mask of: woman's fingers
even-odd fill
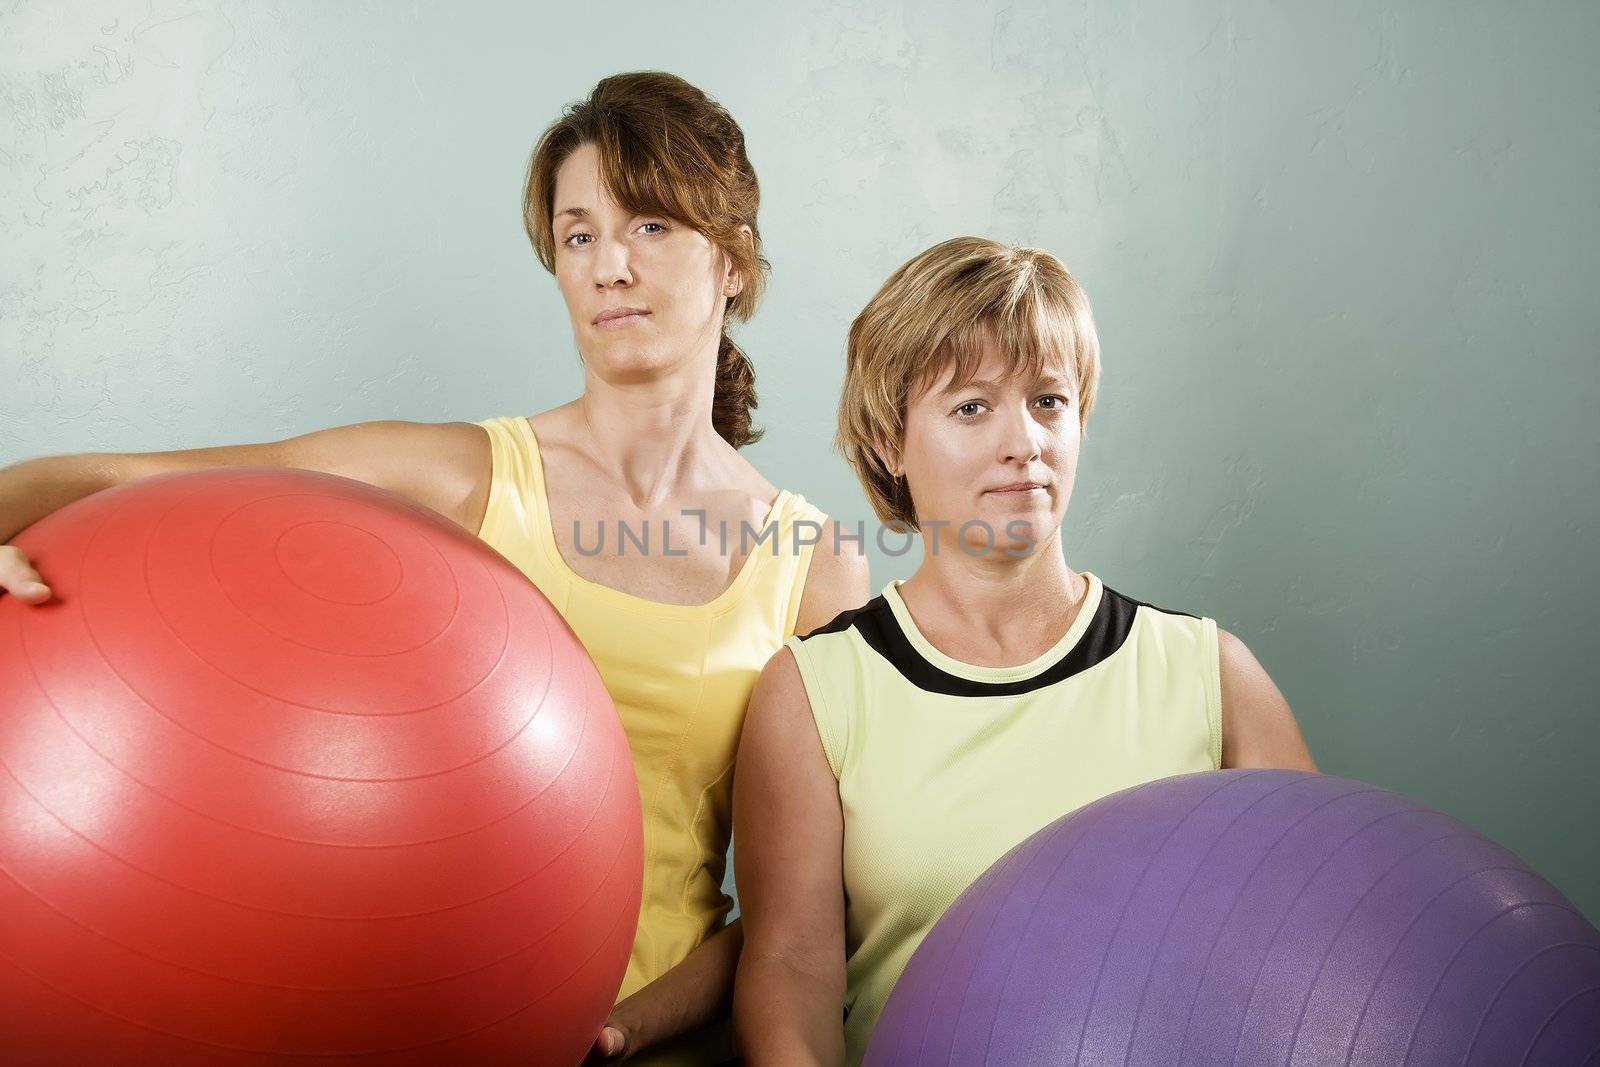
[[[616,1056],[625,1051],[626,1043],[624,1033],[615,1026],[608,1025],[604,1027],[597,1042],[597,1046],[601,1052],[607,1056]]]
[[[627,1051],[627,1034],[614,1017],[607,1020],[584,1062],[584,1067],[597,1067],[604,1064],[615,1064]]]
[[[42,603],[50,598],[51,591],[34,568],[26,555],[15,545],[0,546],[0,593],[7,593],[26,603],[35,604]]]

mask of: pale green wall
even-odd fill
[[[744,125],[765,192],[763,225],[775,271],[770,300],[743,336],[759,367],[768,437],[752,454],[769,475],[847,520],[867,516],[857,487],[828,447],[847,322],[893,266],[932,241],[964,232],[1045,246],[1064,258],[1095,298],[1106,373],[1069,521],[1068,559],[1140,599],[1213,615],[1248,642],[1287,692],[1323,768],[1400,790],[1459,816],[1520,852],[1590,913],[1600,917],[1600,728],[1595,691],[1596,487],[1600,485],[1596,176],[1600,174],[1600,5],[1027,2],[989,10],[969,3],[616,5],[476,4],[40,3],[0,7],[0,462],[49,451],[170,447],[263,438],[380,416],[443,419],[535,410],[571,397],[578,380],[560,303],[519,232],[518,189],[531,140],[560,107],[608,72],[654,66],[681,73],[724,101]],[[911,560],[877,560],[876,582],[908,573]]]

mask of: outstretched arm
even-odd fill
[[[304,469],[336,474],[386,489],[436,511],[476,535],[486,505],[490,475],[490,443],[482,428],[470,423],[427,423],[381,421],[331,428],[280,441],[150,453],[90,453],[36,458],[0,470],[0,542],[4,542],[43,517],[95,492],[153,475],[217,467],[254,465]],[[27,603],[42,603],[50,598],[49,575],[40,575],[26,555],[15,546],[0,544],[0,595],[8,593]]]

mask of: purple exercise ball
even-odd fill
[[[1388,791],[1339,777],[1281,770],[1230,770],[1169,777],[1105,797],[1054,822],[1012,850],[959,897],[912,956],[876,1027],[865,1059],[869,1067],[936,1063],[1005,1065],[1118,1064],[1578,1065],[1600,1062],[1600,934],[1560,892],[1505,849],[1455,819]]]

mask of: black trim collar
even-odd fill
[[[949,673],[927,660],[907,638],[885,597],[879,595],[860,608],[844,612],[829,623],[800,638],[804,641],[822,635],[856,628],[865,642],[910,682],[926,692],[966,697],[999,697],[1019,695],[1046,688],[1093,667],[1110,657],[1126,642],[1139,606],[1182,616],[1189,613],[1173,612],[1135,601],[1102,585],[1102,594],[1094,616],[1073,647],[1055,663],[1031,677],[1009,682],[980,682]]]

